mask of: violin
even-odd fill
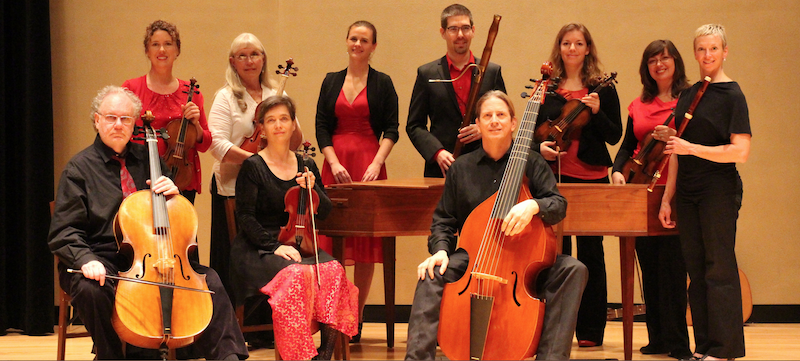
[[[129,254],[132,264],[128,270],[119,273],[120,277],[150,282],[146,285],[139,282],[121,282],[117,285],[112,320],[112,324],[119,337],[126,342],[144,348],[159,349],[165,357],[168,348],[174,349],[191,344],[199,334],[203,332],[210,322],[213,310],[212,300],[204,276],[195,272],[189,262],[189,253],[197,248],[196,239],[198,221],[196,212],[190,201],[179,195],[167,196],[153,192],[149,189],[135,192],[123,200],[114,221],[115,234],[120,251]],[[151,125],[153,118],[149,110],[143,117],[143,130],[137,129],[136,134],[145,133],[149,157],[150,179],[154,181],[162,175],[156,137],[166,137],[164,130],[155,131]]]
[[[510,237],[500,230],[503,221],[513,206],[533,197],[523,177],[531,148],[531,142],[539,109],[547,91],[552,65],[548,62],[542,66],[543,79],[538,82],[528,102],[498,191],[473,210],[461,230],[458,245],[470,254],[466,273],[460,280],[445,285],[440,312],[438,340],[444,354],[451,360],[472,360],[483,359],[502,360],[523,359],[534,355],[540,338],[545,307],[544,302],[536,298],[535,284],[538,274],[555,262],[557,253],[556,238],[552,228],[544,224],[540,217],[534,217],[521,233]]]
[[[571,99],[562,106],[562,110],[560,116],[555,120],[548,120],[540,124],[536,129],[534,136],[535,141],[540,143],[546,141],[555,141],[555,146],[557,151],[564,151],[568,149],[572,141],[577,139],[580,129],[584,127],[591,119],[591,111],[589,107],[578,99]],[[601,80],[600,84],[589,93],[596,93],[606,86],[613,85],[616,81],[617,72],[613,72],[608,76]]]
[[[244,150],[252,153],[256,153],[261,150],[266,146],[266,139],[262,131],[260,124],[254,119],[253,122],[253,133],[249,136],[245,136],[239,147]],[[283,95],[287,81],[290,76],[297,76],[298,68],[294,66],[293,58],[289,58],[286,62],[286,66],[278,65],[278,70],[275,70],[276,74],[280,75],[278,85],[275,90],[277,96]],[[295,145],[300,143],[303,139],[295,139],[296,135],[294,133],[290,143]],[[291,148],[295,149],[296,147]]]
[[[654,176],[657,167],[661,160],[665,155],[663,153],[666,143],[653,138],[652,131],[639,143],[643,145],[635,156],[630,157],[623,166],[621,174],[625,177],[626,183],[641,184],[649,184]],[[673,110],[663,125],[668,126],[674,117],[674,108]]]
[[[163,159],[171,171],[173,180],[175,184],[180,190],[184,190],[190,186],[195,173],[194,160],[186,157],[186,150],[194,148],[197,138],[197,132],[196,127],[190,126],[191,122],[183,116],[181,120],[174,120],[169,122],[166,127],[167,132],[170,136],[164,140],[167,142],[167,150],[164,155]],[[183,92],[188,94],[187,103],[192,102],[193,95],[200,93],[194,89],[200,88],[195,78],[191,78],[189,85],[183,85],[188,87],[188,90]]]
[[[278,236],[278,240],[281,244],[293,247],[298,250],[302,257],[309,257],[314,256],[317,264],[319,263],[318,248],[318,240],[315,222],[315,217],[319,204],[319,195],[311,186],[306,177],[306,187],[294,186],[287,191],[284,198],[285,204],[285,212],[289,213],[289,219],[286,225],[281,227],[281,230]],[[303,143],[303,149],[302,153],[304,161],[317,154],[309,152],[315,150],[308,141]],[[308,167],[304,167],[305,172],[309,172]],[[317,279],[319,283],[319,273]]]

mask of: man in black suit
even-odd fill
[[[471,76],[467,75],[453,82],[439,82],[431,83],[428,79],[455,79],[468,64],[481,62],[479,58],[475,58],[470,50],[470,45],[475,33],[471,11],[462,5],[454,4],[444,9],[441,15],[441,26],[440,33],[447,45],[447,52],[444,57],[419,67],[417,77],[412,94],[406,130],[413,144],[426,161],[424,177],[443,177],[454,160],[452,153],[458,140],[465,144],[462,153],[471,151],[480,147],[481,134],[475,124],[459,129],[466,110],[466,105],[473,79],[477,74],[477,70],[472,68]],[[483,76],[483,80],[478,97],[490,90],[506,91],[499,64],[489,63]],[[430,129],[426,126],[430,117]]]

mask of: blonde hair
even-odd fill
[[[591,85],[595,85],[603,75],[600,61],[597,54],[597,50],[589,30],[583,24],[577,23],[570,23],[563,26],[557,36],[549,60],[553,65],[553,72],[552,77],[564,77],[564,64],[561,55],[560,44],[566,34],[574,30],[581,32],[585,39],[589,53],[585,56],[580,74],[582,84],[587,87]]]
[[[727,47],[727,41],[726,32],[724,26],[720,24],[706,24],[701,26],[695,31],[695,35],[694,40],[702,36],[712,35],[719,37],[722,43],[723,49]]]
[[[275,86],[266,74],[267,62],[267,56],[264,48],[262,44],[256,36],[250,33],[242,33],[235,38],[232,43],[229,54],[229,59],[234,56],[237,51],[245,47],[250,46],[254,47],[259,50],[264,57],[264,59],[259,77],[260,84],[272,90]],[[245,112],[247,108],[247,104],[244,100],[244,94],[246,90],[233,64],[229,60],[226,72],[226,86],[230,88],[234,96],[241,111]],[[257,103],[261,99],[256,99]]]

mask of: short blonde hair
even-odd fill
[[[695,32],[695,42],[698,37],[710,35],[718,36],[722,43],[722,47],[725,48],[727,47],[727,41],[726,32],[724,26],[720,24],[706,24],[699,27]]]

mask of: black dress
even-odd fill
[[[269,303],[272,308],[276,347],[284,359],[309,359],[317,354],[312,336],[315,331],[314,324],[324,324],[351,337],[357,333],[358,308],[358,289],[347,279],[342,265],[327,253],[319,249],[319,264],[314,257],[304,257],[299,263],[275,254],[275,250],[281,245],[277,240],[281,226],[285,226],[290,216],[285,210],[285,193],[297,184],[295,179],[283,180],[274,175],[261,156],[256,154],[244,161],[237,179],[236,191],[237,219],[240,230],[231,249],[232,281],[235,291],[254,290],[270,296]],[[314,187],[319,196],[318,213],[320,219],[326,217],[333,205],[318,180]],[[313,160],[304,161],[298,156],[298,173],[305,165],[320,180],[319,172]],[[240,293],[236,299],[243,299],[244,294]]]
[[[277,240],[281,226],[285,226],[289,218],[289,214],[285,210],[284,196],[289,189],[297,185],[295,179],[283,180],[274,175],[260,155],[255,154],[243,162],[236,184],[236,213],[239,230],[231,249],[231,264],[235,275],[239,276],[234,281],[237,291],[249,287],[261,288],[272,280],[279,271],[295,262],[274,255],[274,251],[281,245]],[[317,219],[323,219],[331,212],[332,204],[320,182],[316,182],[314,188],[319,196],[319,202]],[[298,155],[298,173],[302,170],[303,163],[313,172],[317,180],[321,179],[317,166],[312,159],[304,162]],[[321,263],[332,261],[333,257],[321,250],[319,254]],[[303,259],[303,264],[313,264],[315,260],[311,256]]]

